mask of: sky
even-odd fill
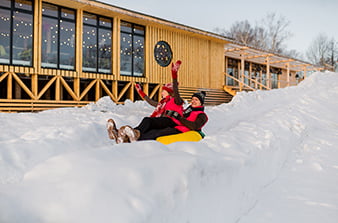
[[[311,44],[312,41],[321,33],[325,34],[330,38],[334,38],[338,42],[338,28],[337,24],[338,18],[338,0],[281,0],[277,1],[273,0],[240,0],[242,1],[218,0],[201,1],[191,0],[173,0],[169,1],[155,0],[99,0],[117,6],[172,21],[204,30],[214,32],[215,28],[223,28],[228,30],[235,21],[240,21],[247,20],[253,25],[263,19],[269,13],[275,13],[284,17],[290,21],[289,30],[293,35],[286,41],[287,49],[291,50],[294,49],[303,54],[304,54]]]
[[[106,127],[107,120],[113,117],[118,127],[125,125],[136,126],[142,118],[151,114],[154,108],[144,101],[128,102],[117,105],[107,96],[82,108],[64,108],[32,113],[0,113],[0,223],[91,223],[95,222],[104,223],[257,223],[338,223],[338,100],[338,73],[320,73],[316,72],[296,86],[268,91],[239,92],[231,102],[204,108],[209,118],[203,129],[207,136],[199,142],[177,142],[167,145],[153,140],[119,144],[108,138]]]

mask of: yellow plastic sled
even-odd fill
[[[161,143],[166,145],[169,144],[176,142],[189,141],[199,141],[203,138],[202,137],[199,132],[195,131],[190,131],[186,132],[172,135],[158,137],[156,140],[156,141],[161,142]]]

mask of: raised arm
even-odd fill
[[[184,103],[183,99],[180,96],[178,88],[177,73],[179,68],[181,64],[181,61],[179,60],[174,64],[173,62],[172,65],[171,70],[172,74],[173,84],[174,98],[175,104],[180,105]]]
[[[152,106],[156,107],[158,104],[158,102],[154,100],[153,100],[148,96],[144,93],[140,85],[139,84],[135,84],[135,88],[140,96],[149,104]]]

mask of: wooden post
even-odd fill
[[[245,63],[244,56],[245,55],[241,54],[241,65],[240,76],[239,81],[240,79],[240,91],[242,91],[244,80],[244,75]]]
[[[249,86],[252,87],[252,80],[251,82],[252,76],[252,62],[250,62],[249,65],[249,78],[250,78],[249,82]]]
[[[161,94],[162,90],[162,85],[160,88],[159,86],[158,93],[158,100],[159,102],[162,98]]]
[[[145,28],[145,43],[144,41],[145,46],[150,46],[144,48],[144,60],[145,66],[143,75],[145,76],[143,77],[147,77],[147,73],[148,75],[150,72],[150,68],[151,66],[150,61],[152,60],[148,59],[148,55],[151,55],[152,57],[153,47],[152,45],[151,47],[151,36],[149,31],[149,27],[147,25]],[[133,89],[135,88],[133,87],[132,87]],[[133,99],[132,101],[134,101]],[[120,41],[120,38],[119,39]]]
[[[78,99],[79,101],[80,95],[80,79],[79,77],[75,77],[73,80],[73,86],[74,92]]]
[[[266,76],[267,80],[266,85],[267,87],[271,88],[271,83],[270,78],[271,80],[270,73],[270,57],[268,57],[270,56],[266,57]]]
[[[118,18],[114,18],[113,23],[113,32],[112,57],[113,61],[112,62],[112,71],[115,76],[114,77],[115,81],[119,75],[120,63],[120,19]],[[116,96],[118,95],[116,90]]]
[[[17,84],[19,83],[15,81],[14,84],[14,99],[21,99],[22,94],[21,93],[21,88],[19,84]]]
[[[281,78],[281,75],[283,74],[278,75],[280,74],[277,74],[277,87],[278,89],[281,88],[281,82],[280,84],[281,80],[280,82]]]
[[[129,92],[129,99],[132,101],[134,101],[134,82],[131,82],[131,83],[129,90],[128,94]]]
[[[116,97],[114,98],[118,98],[118,81],[117,80],[113,80],[112,83],[112,94]],[[116,104],[118,101],[115,101]]]
[[[228,57],[225,57],[225,73],[228,74]],[[228,78],[229,77],[225,76],[225,85],[228,85]]]
[[[31,88],[32,94],[33,94],[35,99],[37,99],[38,95],[38,74],[31,74]]]
[[[95,85],[95,101],[98,101],[100,99],[101,95],[100,89],[101,91],[99,79],[97,79]]]
[[[259,76],[260,84],[260,90],[262,90],[262,78],[263,70],[261,69],[259,73],[260,78]]]
[[[56,80],[55,81],[55,99],[56,101],[60,101],[61,99],[61,87],[60,80],[61,76],[57,76]]]
[[[287,78],[286,79],[287,83],[287,87],[290,86],[290,63],[286,63],[287,73],[286,72]]]
[[[7,78],[7,99],[12,99],[12,79],[13,81],[12,73],[9,73],[8,77]]]
[[[76,38],[76,47],[75,52],[76,60],[75,69],[80,75],[82,72],[82,65],[83,61],[82,52],[82,45],[83,40],[82,35],[83,30],[82,26],[83,20],[83,10],[77,10],[76,13],[76,34],[75,32]]]
[[[307,76],[307,66],[305,65],[303,69],[304,74],[303,78],[304,76],[304,80]]]
[[[148,95],[149,97],[149,83],[144,83],[142,88],[143,88],[144,93]]]
[[[32,65],[35,71],[35,72],[39,73],[39,72],[41,69],[41,58],[42,34],[41,36],[42,30],[41,32],[42,26],[42,1],[38,0],[39,1],[33,1],[35,2],[34,7],[34,20],[33,37],[34,35],[33,42],[33,46],[35,46],[37,47],[33,47],[32,51],[33,53],[33,63]],[[35,95],[37,95],[33,93],[35,92],[32,93]]]

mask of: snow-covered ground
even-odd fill
[[[283,89],[238,94],[231,103],[206,108],[209,120],[204,130],[207,135],[201,142],[178,142],[166,146],[154,141],[146,141],[128,144],[116,144],[107,137],[105,126],[107,118],[115,119],[118,126],[128,124],[134,126],[145,116],[149,115],[153,108],[141,101],[134,103],[128,101],[123,105],[116,105],[107,97],[83,108],[70,108],[50,110],[38,113],[0,114],[0,223],[106,223],[225,223],[299,223],[338,222],[338,73],[314,73],[298,86]]]

